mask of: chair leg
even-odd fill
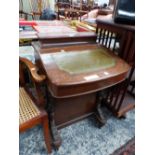
[[[52,146],[51,140],[51,136],[49,130],[48,117],[46,117],[48,116],[44,117],[43,122],[43,129],[45,142],[47,149],[48,153],[51,153],[52,151],[52,149],[51,144]]]

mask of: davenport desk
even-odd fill
[[[44,40],[40,40],[40,42],[34,42],[33,46],[35,50],[36,62],[38,65],[47,76],[47,83],[48,91],[51,96],[52,100],[48,105],[48,109],[50,112],[50,119],[53,138],[53,143],[57,148],[61,145],[61,140],[57,130],[75,122],[85,118],[95,113],[97,119],[102,126],[105,122],[103,114],[101,111],[101,106],[100,102],[102,99],[101,90],[107,88],[123,81],[126,77],[130,67],[126,62],[115,55],[110,51],[107,48],[101,47],[96,44],[72,44],[65,46],[55,46],[49,38]],[[70,40],[74,40],[72,37]]]

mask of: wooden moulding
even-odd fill
[[[74,32],[76,33],[71,32],[73,33],[62,34],[58,34],[54,35],[49,33],[50,34],[45,34],[41,33],[37,34],[38,36],[40,48],[45,48],[56,47],[72,45],[82,44],[95,43],[96,41],[96,33],[94,32]]]

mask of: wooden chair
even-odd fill
[[[97,43],[111,50],[117,55],[127,62],[131,67],[131,69],[128,76],[126,80],[119,84],[109,89],[107,95],[104,100],[104,102],[113,112],[117,117],[124,117],[125,113],[127,112],[135,107],[134,103],[128,103],[126,104],[123,102],[129,85],[131,81],[135,68],[135,26],[131,25],[116,24],[113,19],[112,17],[103,20],[103,18],[98,18],[96,22],[97,22],[97,31],[96,29],[97,37]]]
[[[49,130],[49,125],[48,116],[46,112],[42,107],[43,107],[43,102],[38,102],[29,90],[26,85],[26,83],[24,77],[24,72],[27,68],[31,76],[32,80],[35,84],[36,87],[37,85],[37,84],[45,80],[45,76],[44,75],[40,75],[37,73],[37,69],[32,62],[25,58],[20,58],[19,63],[20,61],[19,70],[20,85],[19,90],[19,131],[22,132],[26,130],[35,126],[36,125],[41,124],[43,127],[45,143],[47,148],[48,153],[51,153],[51,138]],[[36,92],[38,92],[38,89],[36,89]],[[37,86],[36,88],[38,88]]]

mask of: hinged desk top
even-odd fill
[[[44,69],[47,75],[49,83],[51,87],[52,92],[54,96],[59,97],[71,95],[76,95],[82,93],[86,93],[90,91],[94,91],[108,87],[122,81],[125,77],[130,68],[130,66],[124,61],[115,55],[107,49],[96,45],[84,45],[86,46],[80,45],[55,48],[38,49],[34,46],[37,51],[39,58]],[[57,89],[62,88],[59,90]]]

